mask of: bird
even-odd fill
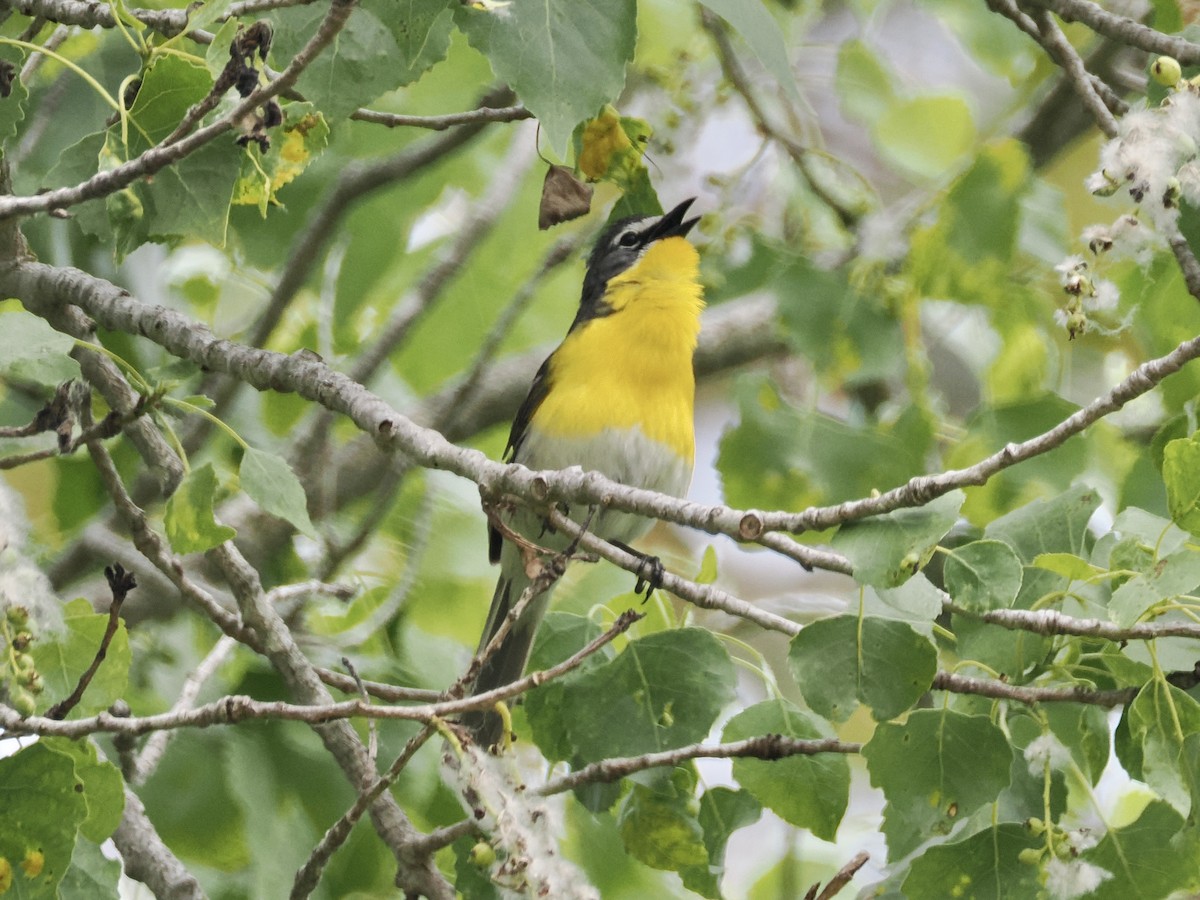
[[[685,218],[694,198],[687,199],[663,215],[623,217],[605,229],[589,254],[578,310],[565,338],[538,369],[528,394],[515,415],[503,459],[538,471],[579,466],[631,486],[683,497],[689,487],[694,463],[694,357],[704,305],[697,250],[686,238],[700,217]],[[477,652],[482,652],[532,581],[521,546],[501,532],[506,529],[533,545],[560,552],[571,544],[567,535],[554,532],[540,514],[520,507],[504,512],[503,526],[489,525],[489,557],[501,570]],[[495,652],[485,660],[473,684],[473,696],[511,683],[522,677],[537,629],[550,602],[550,588],[532,599]],[[652,523],[646,518],[619,510],[569,510],[571,518],[592,532],[627,549]],[[491,711],[469,714],[463,720],[476,742],[487,748],[497,743],[504,732],[500,716]],[[642,558],[661,574],[657,558]]]

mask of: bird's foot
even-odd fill
[[[648,602],[655,590],[661,587],[665,569],[661,561],[658,557],[640,552],[621,542],[613,541],[613,545],[639,558],[640,562],[635,573],[636,579],[634,593],[640,595],[644,594],[643,602]]]

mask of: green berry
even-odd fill
[[[1039,865],[1045,848],[1025,848],[1018,853],[1018,861],[1026,865]]]
[[[29,612],[26,607],[18,605],[13,605],[8,608],[6,612],[6,617],[9,624],[17,628],[22,628],[28,623],[29,617]]]
[[[494,848],[488,843],[484,841],[479,841],[472,848],[469,855],[470,860],[472,864],[479,868],[489,868],[496,860],[496,853]]]
[[[16,687],[11,690],[9,700],[10,704],[23,718],[32,715],[36,710],[36,700],[33,694],[21,687]]]
[[[1070,314],[1067,319],[1067,327],[1069,338],[1072,340],[1086,332],[1088,327],[1088,320],[1085,314],[1079,310]]]
[[[1181,81],[1182,73],[1180,63],[1174,58],[1167,56],[1160,56],[1153,61],[1150,68],[1150,72],[1155,81],[1167,87],[1173,87]]]

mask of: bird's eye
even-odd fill
[[[624,231],[618,239],[618,245],[625,247],[634,247],[639,241],[639,235],[633,231]]]

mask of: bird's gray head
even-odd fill
[[[670,237],[685,237],[698,221],[700,217],[684,218],[695,198],[689,198],[661,216],[638,216],[621,219],[611,225],[598,239],[589,257],[578,318],[588,318],[604,314],[603,297],[608,281],[637,262],[654,242]]]

